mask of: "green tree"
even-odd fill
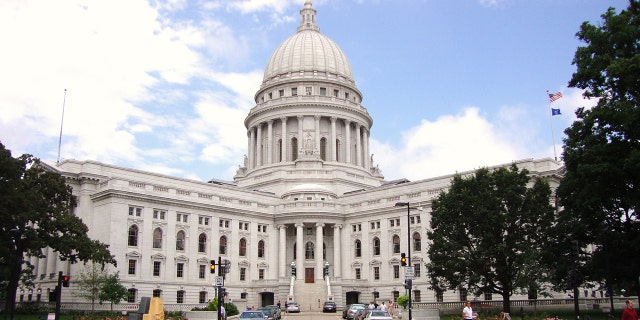
[[[573,62],[578,67],[569,82],[569,86],[584,89],[584,97],[597,99],[597,105],[591,108],[579,108],[576,112],[577,119],[565,132],[563,156],[566,172],[557,191],[560,203],[563,208],[555,234],[557,238],[556,255],[563,258],[554,279],[557,284],[563,281],[575,260],[570,258],[571,241],[578,240],[582,248],[593,243],[595,250],[581,253],[578,263],[580,279],[594,284],[608,278],[619,289],[625,289],[640,295],[640,288],[637,281],[640,274],[640,224],[638,220],[640,197],[640,90],[640,4],[637,0],[629,0],[629,7],[617,14],[615,8],[610,8],[601,16],[604,21],[597,26],[585,21],[576,36],[587,45],[577,48]]]
[[[49,247],[58,253],[60,259],[72,262],[83,261],[93,261],[105,264],[116,264],[115,260],[108,250],[108,246],[87,236],[88,229],[81,219],[72,213],[77,201],[72,194],[72,190],[61,175],[45,168],[38,159],[26,154],[14,159],[1,142],[0,145],[0,262],[0,276],[6,283],[6,311],[13,317],[17,288],[21,280],[30,280],[32,266],[29,262],[30,257],[44,257],[43,249]]]
[[[89,263],[85,265],[85,267],[79,274],[76,283],[76,290],[74,290],[74,296],[82,298],[91,302],[92,306],[91,312],[94,313],[96,301],[99,301],[99,296],[101,292],[101,288],[106,280],[107,275],[103,268],[98,263]]]
[[[117,304],[128,297],[129,293],[126,287],[121,284],[119,276],[119,272],[106,276],[105,280],[102,284],[100,289],[99,300],[101,302],[106,301],[110,302],[111,306],[111,310],[113,313],[113,304]]]
[[[554,210],[549,201],[551,194],[550,186],[545,179],[529,177],[526,169],[520,171],[514,163],[510,168],[500,168],[493,170],[483,168],[468,176],[455,175],[448,191],[440,194],[432,203],[431,229],[427,233],[429,244],[428,254],[430,261],[427,265],[431,288],[436,291],[464,289],[476,296],[488,293],[501,295],[503,300],[503,310],[509,312],[510,296],[520,290],[525,291],[533,288],[540,290],[539,283],[543,283],[547,274],[539,262],[540,253],[549,241],[545,231],[554,223]]]

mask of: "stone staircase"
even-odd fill
[[[298,280],[294,285],[294,300],[300,304],[300,308],[302,312],[307,311],[321,311],[323,303],[327,300],[327,291],[326,282],[320,280],[313,283],[305,283],[304,280]]]

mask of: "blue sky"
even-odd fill
[[[56,162],[63,101],[66,97],[61,159],[91,160],[197,180],[219,179],[231,180],[247,149],[246,129],[243,124],[261,82],[264,68],[273,50],[296,30],[304,0],[135,1],[127,0],[97,1],[74,0],[46,1],[0,0],[0,110],[0,141],[16,156],[25,153]],[[415,180],[524,159],[554,157],[551,129],[553,125],[557,154],[560,158],[563,130],[575,120],[574,109],[595,104],[581,98],[581,91],[566,86],[576,67],[571,64],[575,50],[580,44],[575,35],[584,20],[600,26],[600,16],[610,6],[620,10],[627,7],[627,0],[421,0],[312,0],[320,30],[340,46],[349,59],[364,105],[374,119],[370,143],[375,162],[388,180],[404,177]],[[550,123],[547,90],[565,95],[552,104],[563,112]]]

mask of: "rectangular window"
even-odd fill
[[[140,207],[129,206],[129,216],[132,216],[141,217],[142,212],[142,208]]]
[[[163,220],[165,219],[166,211],[164,210],[160,210],[154,209],[153,214],[153,219]]]
[[[229,228],[230,224],[230,220],[220,219],[219,223],[219,227],[222,228]]]
[[[128,265],[128,274],[131,275],[135,275],[136,273],[136,266],[137,260],[130,259]]]
[[[128,289],[129,294],[127,298],[127,302],[132,303],[134,303],[136,300],[137,290],[135,288],[132,288]]]
[[[394,227],[395,220],[391,219],[390,222],[390,227]]]
[[[179,222],[187,223],[188,221],[188,214],[184,213],[179,213],[178,212],[176,221]]]
[[[414,301],[417,302],[421,302],[421,291],[419,290],[414,290],[413,293]]]
[[[393,278],[395,279],[399,279],[400,277],[400,266],[398,265],[394,265],[393,268]]]
[[[153,276],[157,276],[156,277],[160,276],[161,262],[162,261],[154,261],[153,264]]]
[[[373,266],[374,280],[380,280],[380,267],[376,266],[374,268]]]
[[[320,96],[326,96],[326,88],[322,87],[320,89]]]
[[[259,224],[258,227],[258,232],[266,233],[267,231],[267,225],[263,225]]]
[[[280,97],[284,97],[284,89],[280,89],[282,90],[279,90],[279,95]]]
[[[345,99],[349,99],[349,94],[350,93],[346,92],[345,92],[344,96],[345,94]]]
[[[306,228],[306,235],[313,235],[313,228]]]
[[[199,279],[205,279],[206,271],[206,265],[199,265]]]
[[[416,264],[414,264],[414,277],[420,277],[420,264],[418,263]]]
[[[239,229],[242,230],[249,230],[249,223],[247,222],[239,222]]]
[[[177,290],[176,302],[182,304],[180,303],[184,303],[184,297],[185,291],[181,290],[180,290],[178,292]]]
[[[264,278],[264,272],[265,270],[263,269],[259,269],[259,275],[258,275],[260,280],[263,280]]]
[[[444,298],[444,295],[442,291],[437,291],[436,294],[436,302],[443,302]]]
[[[335,89],[334,88],[333,93],[334,97],[339,97],[339,90]]]
[[[359,268],[355,268],[355,278],[359,280],[360,278],[361,280],[361,269]]]
[[[312,95],[312,87],[305,87],[305,94],[308,95]]]
[[[183,277],[184,271],[184,264],[182,263],[177,263],[176,268],[176,277],[181,278]]]
[[[291,94],[292,96],[296,96],[298,95],[297,93],[297,89],[298,88],[294,87],[292,88],[291,89]]]
[[[272,93],[269,93],[268,95],[269,99],[272,99]]]
[[[199,225],[203,225],[208,226],[209,224],[209,222],[210,218],[208,217],[200,216],[199,215],[198,220]]]
[[[203,304],[206,303],[207,299],[206,300],[207,296],[207,292],[205,291],[201,291],[199,294],[199,303]]]
[[[246,279],[246,268],[240,268],[240,281],[245,281]]]
[[[246,300],[248,296],[248,293],[246,292],[242,292],[240,296],[240,299]]]

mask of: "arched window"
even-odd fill
[[[298,142],[297,138],[293,137],[291,141],[291,161],[293,161],[297,160],[298,150]]]
[[[312,242],[307,242],[305,246],[305,259],[314,259],[314,246]]]
[[[393,253],[400,253],[400,238],[398,235],[394,235],[392,239],[393,247]]]
[[[284,161],[283,157],[284,155],[283,150],[282,139],[279,139],[277,144],[278,146],[278,158],[279,156],[278,162],[280,162]]]
[[[325,161],[327,160],[326,153],[327,139],[323,137],[323,138],[320,139],[320,155],[321,159]]]
[[[323,243],[323,260],[326,260],[326,245],[327,244]]]
[[[264,256],[265,244],[263,240],[260,240],[258,243],[258,257],[260,258],[264,258]]]
[[[198,243],[198,252],[203,253],[205,253],[206,252],[206,248],[207,238],[205,233],[201,233],[199,236]]]
[[[373,240],[373,255],[377,256],[380,255],[380,242],[379,238],[375,237]]]
[[[227,240],[226,236],[221,236],[219,242],[219,254],[223,254],[223,255],[227,253]]]
[[[336,139],[335,143],[335,147],[336,157],[335,161],[340,161],[340,140]]]
[[[135,225],[131,225],[128,231],[128,246],[131,246],[136,247],[138,244],[138,227]]]
[[[355,240],[355,257],[361,257],[361,250],[362,246],[361,245],[361,241],[359,240]]]
[[[239,242],[239,255],[242,256],[246,256],[246,248],[247,250],[246,244],[247,246],[246,240],[245,238],[241,238]]]
[[[297,259],[297,253],[296,246],[297,248],[297,243],[294,243],[293,250],[293,258],[294,260]]]
[[[178,250],[183,251],[185,247],[185,240],[186,236],[184,231],[181,230],[180,232],[179,230],[176,236],[176,250]]]
[[[417,232],[413,234],[413,250],[416,251],[421,251],[421,237],[419,233]]]
[[[161,229],[160,228],[156,228],[153,233],[153,248],[157,249],[161,249],[162,247],[162,243],[163,233]]]

